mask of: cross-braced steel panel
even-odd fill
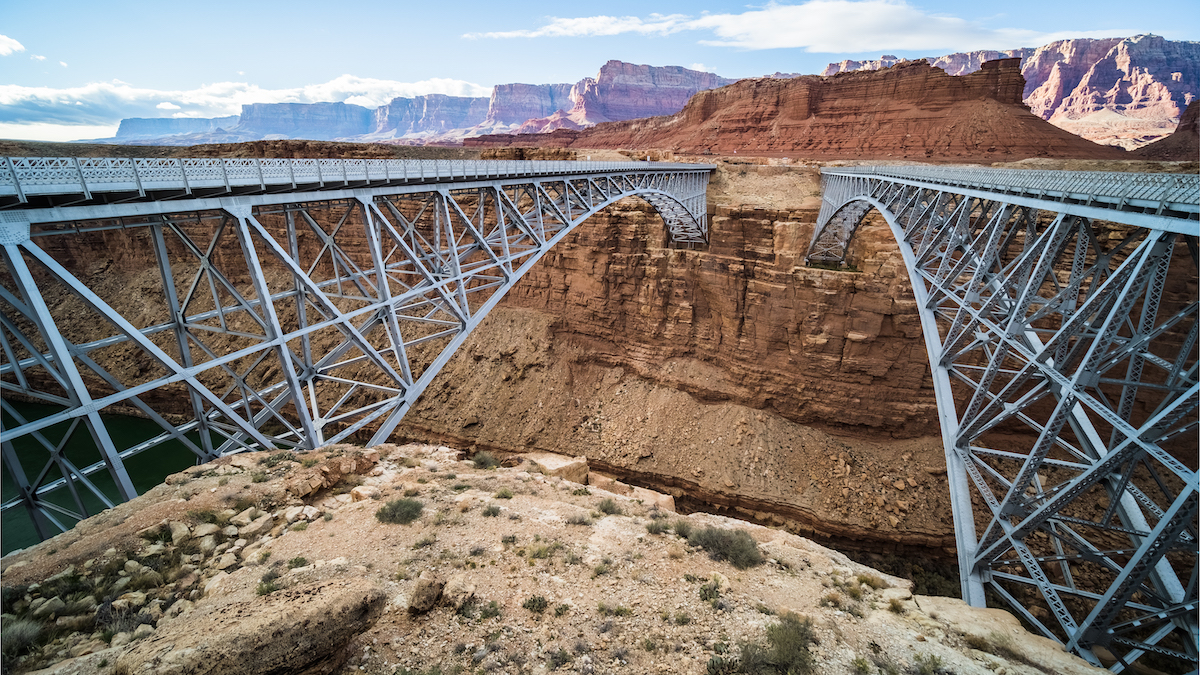
[[[272,448],[311,449],[370,431],[372,445],[385,441],[421,392],[497,302],[546,252],[590,216],[621,199],[637,196],[662,213],[671,240],[682,245],[703,244],[707,239],[705,193],[711,167],[695,165],[556,163],[551,172],[543,163],[506,163],[510,176],[482,181],[428,175],[417,184],[377,182],[363,187],[277,193],[268,184],[254,194],[201,198],[162,200],[113,188],[132,202],[103,204],[95,181],[84,192],[54,176],[56,195],[87,200],[93,205],[0,211],[0,360],[0,390],[4,391],[3,463],[21,493],[3,507],[25,506],[43,537],[89,515],[88,501],[113,505],[91,476],[107,470],[122,500],[136,495],[123,460],[169,441],[179,442],[202,461],[241,451]],[[130,448],[116,447],[101,412],[134,412],[156,423],[162,433]],[[102,460],[80,467],[62,449],[75,432],[92,436]],[[15,396],[61,408],[40,419],[25,419],[9,399]],[[43,450],[36,460],[19,457],[13,442],[26,437]],[[51,442],[42,432],[58,423],[70,425],[62,442]],[[61,490],[70,495],[67,505],[48,498]]]
[[[1120,671],[1140,658],[1175,671],[1194,670],[1197,663],[1197,329],[1197,246],[1200,176],[1097,174],[894,167],[862,170],[824,170],[824,201],[808,256],[809,262],[845,264],[851,237],[872,212],[880,213],[900,245],[918,305],[934,381],[946,455],[964,600],[981,607],[988,598],[1007,603],[1028,625],[1093,662]]]

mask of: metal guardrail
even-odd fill
[[[0,166],[0,197],[16,198],[17,203],[27,203],[31,196],[80,195],[89,200],[97,193],[135,193],[144,197],[148,192],[210,190],[293,188],[297,186],[429,182],[533,176],[597,173],[619,171],[694,171],[714,168],[708,165],[644,162],[537,161],[505,160],[307,159],[146,158],[5,157]]]
[[[1160,214],[1167,212],[1200,214],[1200,175],[1189,174],[1135,173],[941,167],[848,167],[822,169],[823,174],[873,176],[924,181],[930,183],[1018,196],[1074,203],[1119,210],[1133,209]]]

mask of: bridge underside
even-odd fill
[[[989,600],[1006,604],[1028,625],[1093,662],[1120,671],[1140,659],[1173,673],[1197,668],[1197,298],[1197,244],[1195,215],[1110,211],[1105,219],[1095,217],[1097,200],[1059,201],[1010,197],[993,191],[942,186],[920,176],[901,178],[827,173],[822,213],[808,262],[843,265],[854,232],[877,212],[892,230],[907,267],[922,321],[936,392],[948,467],[964,599],[979,607]]]
[[[406,411],[485,315],[541,256],[589,216],[626,197],[640,197],[660,211],[674,244],[687,246],[706,243],[705,193],[708,169],[670,171],[629,171],[570,177],[533,177],[462,183],[102,205],[43,212],[31,210],[0,211],[0,359],[0,387],[3,391],[3,462],[19,494],[5,500],[4,509],[25,506],[43,538],[119,501],[137,496],[124,460],[170,441],[184,446],[201,462],[243,450],[315,448],[370,432],[372,444],[385,441]],[[131,413],[151,420],[160,432],[127,448],[116,444],[109,428],[112,413]],[[99,454],[84,462],[67,451],[69,439],[90,435]],[[49,414],[33,418],[13,404],[16,399],[53,406]]]

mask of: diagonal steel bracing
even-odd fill
[[[912,167],[824,170],[824,200],[808,255],[809,264],[846,266],[855,231],[876,214],[891,228],[908,269],[927,345],[945,447],[964,600],[980,607],[990,598],[1007,603],[1030,625],[1093,662],[1121,671],[1146,654],[1181,671],[1197,666],[1197,409],[1200,399],[1197,371],[1197,248],[1200,178],[1194,175],[1084,173]]]
[[[590,216],[623,198],[640,197],[660,212],[673,245],[705,245],[707,238],[706,196],[710,166],[639,163],[363,160],[153,160],[10,158],[0,172],[0,209],[0,244],[0,389],[6,397],[51,404],[58,410],[32,420],[3,400],[2,461],[18,490],[2,507],[26,507],[43,538],[89,515],[89,502],[103,508],[136,495],[124,460],[174,440],[204,461],[239,451],[273,448],[312,449],[370,431],[372,444],[385,441],[414,401],[498,301],[544,254]],[[153,421],[162,432],[128,449],[115,446],[101,412],[132,412]],[[63,453],[70,436],[87,434],[99,449],[99,460],[80,467]],[[95,251],[95,259],[128,267],[116,275],[64,251]],[[117,493],[99,488],[93,477],[99,471],[111,474]],[[48,440],[49,428],[68,425],[61,442]]]

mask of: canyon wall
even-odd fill
[[[372,110],[361,106],[339,103],[310,104],[292,103],[255,104],[243,105],[239,124],[231,132],[236,134],[249,135],[257,134],[268,141],[274,137],[326,140],[369,133],[371,128]]]
[[[223,117],[211,118],[130,118],[121,120],[115,139],[121,140],[149,138],[185,134],[207,133],[236,126],[240,119],[237,115]]]
[[[1196,162],[1200,157],[1200,100],[1193,100],[1185,111],[1176,130],[1169,136],[1154,142],[1133,152],[1137,158],[1149,160],[1184,161]]]
[[[1160,36],[1142,35],[1125,38],[1059,40],[1036,48],[960,53],[925,59],[953,75],[966,75],[979,69],[985,60],[1007,57],[1021,58],[1021,73],[1026,81],[1023,98],[1033,113],[1070,132],[1099,143],[1134,149],[1171,133],[1187,105],[1200,94],[1200,42],[1168,40]],[[827,66],[824,75],[861,70],[875,70],[906,62],[893,56],[871,61],[845,61]]]
[[[654,148],[686,152],[740,152],[789,154],[812,158],[980,160],[1000,161],[1032,157],[1121,158],[1123,151],[1082,140],[1032,115],[1020,100],[1024,86],[1017,58],[989,62],[977,72],[959,78],[921,62],[901,64],[882,71],[859,71],[830,77],[806,76],[784,80],[759,78],[696,94],[678,115],[602,124],[580,132],[561,130],[540,137],[498,136],[463,140],[469,146],[538,145],[548,147],[602,148]]]
[[[602,122],[627,120],[672,114],[681,110],[691,97],[697,92],[722,86],[737,81],[712,74],[676,66],[658,67],[611,60],[602,67],[595,78],[585,78],[572,87],[568,98],[572,104],[569,110],[565,107],[539,119],[527,118],[516,133],[543,133],[559,129],[582,129]]]
[[[442,134],[453,129],[473,126],[483,121],[489,111],[489,99],[485,97],[463,97],[438,94],[432,94],[410,98],[397,97],[385,105],[375,109],[372,113],[371,132],[363,140]]]

